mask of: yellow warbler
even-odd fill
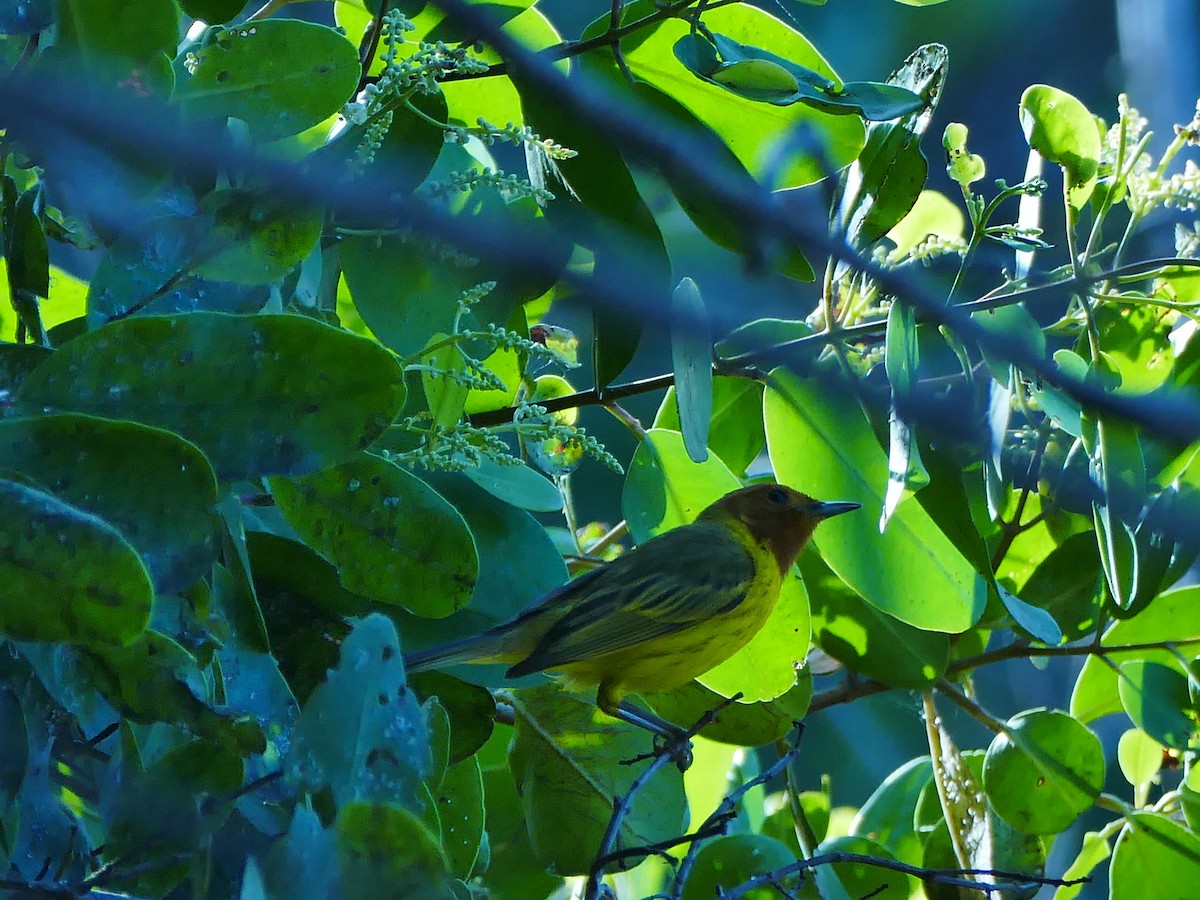
[[[659,535],[614,561],[553,590],[516,617],[481,634],[406,656],[405,663],[411,673],[458,662],[508,663],[510,678],[544,670],[564,675],[571,687],[598,685],[597,704],[604,712],[669,739],[679,738],[681,729],[621,699],[628,692],[652,692],[679,687],[718,665],[748,643],[766,621],[778,599],[782,581],[821,520],[860,508],[854,502],[822,502],[781,485],[761,484],[734,491],[703,510],[694,522]]]

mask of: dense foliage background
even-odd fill
[[[1015,896],[1187,896],[1200,881],[1200,778],[1193,769],[1200,693],[1200,588],[1186,586],[1200,547],[1200,407],[1195,309],[1200,304],[1195,29],[1156,5],[1041,3],[434,0],[246,5],[239,0],[0,0],[0,399],[0,888],[14,896],[469,897],[979,896],[979,883]],[[641,698],[657,713],[695,731],[693,765],[683,774],[644,735],[541,676],[506,682],[498,665],[405,676],[402,653],[484,630],[566,580],[677,524],[738,485],[772,478],[824,499],[860,501],[865,510],[827,523],[798,565],[769,624],[744,651],[688,687]],[[1156,81],[1145,33],[1155,21],[1175,30],[1158,45],[1174,76]]]

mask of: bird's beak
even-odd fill
[[[813,516],[820,519],[824,519],[861,509],[861,503],[845,501],[829,501],[827,502],[815,502],[807,511]]]

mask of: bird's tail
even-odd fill
[[[411,674],[461,663],[487,663],[508,661],[500,657],[503,652],[501,640],[498,636],[489,632],[484,633],[449,642],[429,648],[404,654],[404,663],[406,672]]]

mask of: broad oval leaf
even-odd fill
[[[705,843],[697,855],[681,894],[683,900],[709,900],[737,887],[750,879],[795,862],[795,855],[789,847],[777,839],[760,834],[738,834],[718,837]],[[798,882],[799,876],[794,874],[791,879]]]
[[[1156,741],[1167,747],[1183,750],[1188,747],[1196,725],[1193,719],[1188,677],[1177,670],[1162,664],[1143,660],[1131,660],[1121,664],[1118,691],[1123,707],[1135,725]]]
[[[713,391],[712,413],[707,447],[723,461],[733,474],[741,475],[758,456],[765,445],[765,433],[762,420],[762,384],[746,377],[715,376],[712,383]],[[680,431],[679,411],[676,399],[677,393],[673,387],[667,391],[656,415],[653,428]]]
[[[307,473],[339,461],[373,441],[400,412],[404,399],[403,372],[394,357],[375,343],[300,316],[284,315],[239,317],[217,313],[194,313],[184,315],[137,317],[113,323],[72,340],[29,375],[16,396],[25,411],[74,411],[132,420],[172,430],[194,442],[206,453],[221,479]]]
[[[621,763],[651,749],[651,739],[644,730],[597,714],[593,703],[549,685],[512,692],[516,726],[508,756],[534,853],[539,863],[562,875],[588,873],[613,811],[613,798],[625,795],[639,770]],[[658,772],[633,795],[613,849],[644,845],[682,834],[687,816],[681,774],[669,765]]]
[[[562,509],[563,504],[562,495],[553,482],[527,465],[502,465],[486,458],[481,461],[479,466],[465,470],[464,475],[497,498],[515,507],[533,512],[556,512]]]
[[[777,142],[798,128],[806,128],[816,149],[797,156],[774,187],[790,188],[812,183],[853,160],[861,148],[865,130],[857,116],[831,116],[800,103],[780,107],[734,96],[722,87],[697,78],[674,54],[674,45],[692,29],[683,19],[670,18],[638,31],[635,40],[626,39],[621,48],[632,73],[680,103],[719,136],[754,177],[763,177],[774,166],[773,155]],[[776,17],[756,8],[739,5],[705,10],[705,25],[731,40],[770,45],[778,55],[837,84],[836,75],[809,40]],[[626,19],[655,12],[652,2],[627,4],[625,12]],[[607,26],[609,17],[607,13],[584,33]]]
[[[337,567],[340,581],[348,590],[383,603],[398,605],[418,615],[442,618],[462,607],[470,597],[478,574],[478,560],[474,541],[460,513],[418,477],[381,458],[363,453],[340,465],[307,476],[270,479],[269,485],[281,512],[302,539]]]
[[[425,718],[413,694],[407,688],[396,628],[388,618],[376,612],[359,621],[342,642],[340,663],[306,701],[296,725],[294,739],[284,764],[287,771],[310,793],[329,786],[339,807],[355,800],[417,802],[422,777],[433,770]]]
[[[1163,763],[1163,746],[1139,728],[1131,728],[1123,733],[1118,741],[1117,758],[1122,774],[1133,787],[1148,785],[1158,775]]]
[[[264,141],[299,133],[335,114],[353,95],[361,72],[357,51],[347,37],[328,27],[293,19],[274,19],[214,30],[202,46],[175,61],[176,83],[174,98],[192,118],[238,118],[246,122],[253,136]]]
[[[271,283],[283,277],[311,252],[320,236],[323,223],[323,212],[320,208],[308,207],[263,192],[237,188],[213,191],[201,202],[201,210],[211,227],[197,250],[194,269],[198,275],[214,280],[253,285]]]
[[[159,592],[183,591],[204,576],[216,557],[217,483],[209,462],[194,445],[172,433],[139,424],[80,415],[54,415],[41,417],[0,420],[0,469],[16,471],[32,478],[59,498],[114,525],[138,551]]]
[[[867,515],[843,516],[822,525],[813,540],[823,559],[841,579],[878,609],[920,629],[950,633],[963,632],[979,620],[986,602],[987,584],[918,504],[906,504],[897,509],[886,532],[879,535]],[[881,509],[888,478],[888,463],[866,419],[852,399],[838,405],[833,385],[801,380],[784,369],[775,369],[769,377],[764,406],[768,448],[778,480],[821,499],[858,501],[870,511]]]
[[[116,529],[99,518],[67,504],[42,491],[6,480],[0,480],[0,581],[5,585],[0,594],[0,632],[12,639],[65,642],[96,646],[123,645],[135,640],[148,626],[154,594],[150,577],[136,551]]]
[[[1200,642],[1200,588],[1192,586],[1165,592],[1136,616],[1115,623],[1106,630],[1101,641],[1101,648],[1162,643],[1161,648],[1127,650],[1105,650],[1105,659],[1119,665],[1130,660],[1144,660],[1162,664],[1183,673],[1183,667],[1171,645],[1192,647]],[[1105,660],[1095,656],[1088,656],[1074,685],[1069,713],[1086,724],[1106,714],[1122,711],[1118,688],[1118,675]]]
[[[946,634],[915,628],[867,603],[832,573],[816,553],[808,552],[801,557],[800,566],[811,603],[813,642],[825,652],[858,673],[891,686],[908,689],[925,689],[946,671],[950,656],[950,638]]]
[[[1019,110],[1020,120],[1030,147],[1045,158],[1061,167],[1067,180],[1069,202],[1077,211],[1088,201],[1096,182],[1101,148],[1100,132],[1094,117],[1078,99],[1065,91],[1043,84],[1027,87],[1021,98]]]
[[[1146,812],[1127,813],[1125,827],[1121,830],[1114,848],[1109,874],[1111,897],[1134,896],[1155,900],[1189,896],[1200,881],[1200,837],[1162,813]]]
[[[1067,713],[1041,709],[1024,712],[1009,720],[1005,732],[997,736],[990,745],[984,763],[984,787],[992,808],[1013,827],[1030,834],[1052,834],[1065,830],[1079,814],[1090,808],[1103,786],[1105,773],[1104,751],[1096,735]]]
[[[706,507],[726,494],[740,487],[741,483],[718,458],[710,455],[704,463],[696,463],[688,457],[681,433],[653,428],[638,447],[630,464],[622,496],[622,509],[635,542],[641,543],[656,535],[690,522]]]

